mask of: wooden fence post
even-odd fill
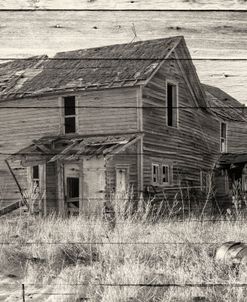
[[[22,301],[25,302],[25,286],[26,285],[22,284]]]

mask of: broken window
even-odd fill
[[[159,182],[159,165],[157,164],[152,164],[152,181],[153,185],[157,185]]]
[[[170,165],[164,164],[152,163],[152,184],[155,185],[169,185],[171,184],[172,172],[172,168]]]
[[[162,165],[162,184],[169,184],[169,166],[167,165]]]
[[[75,100],[75,96],[67,96],[69,97],[64,97],[64,130],[65,134],[68,133],[75,133],[76,131],[76,111]]]
[[[221,132],[220,143],[220,151],[223,153],[227,151],[227,139],[226,135],[227,135],[226,123],[221,122],[223,123],[221,123],[221,127],[220,132]]]
[[[32,176],[33,182],[37,184],[38,187],[39,185],[40,180],[39,177],[39,166],[37,165],[38,166],[33,166],[32,169]]]
[[[34,166],[32,168],[32,187],[34,192],[38,191],[37,190],[40,186],[40,170],[38,165]]]
[[[167,83],[167,125],[173,127],[177,127],[178,121],[178,109],[177,90],[177,85],[169,83]]]

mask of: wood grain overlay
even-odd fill
[[[6,12],[0,11],[0,41],[1,45],[0,58],[24,58],[32,55],[43,54],[54,55],[56,52],[104,45],[165,37],[177,35],[184,35],[199,75],[202,82],[218,86],[241,101],[247,102],[245,85],[247,74],[247,12],[227,12],[223,11],[213,12],[204,11],[198,12],[189,11],[167,12],[163,11],[159,12],[150,11],[144,12],[131,11],[127,12],[95,11],[54,11],[46,12],[40,11],[24,12],[20,11]],[[45,7],[56,1],[38,1],[39,5]],[[102,2],[96,1],[92,3],[84,3],[95,5]],[[143,1],[141,7],[145,7],[146,1]],[[8,8],[14,2],[10,0]],[[160,2],[155,1],[153,7]],[[61,1],[64,6],[66,1]],[[77,4],[77,0],[71,3]],[[6,1],[3,7],[7,7]],[[116,4],[117,8],[122,7]],[[209,59],[218,59],[214,61]]]
[[[246,0],[177,0],[173,1],[169,0],[120,0],[66,0],[24,0],[20,1],[14,0],[0,0],[0,7],[3,9],[96,9],[94,10],[101,9],[206,9],[235,9],[239,10],[246,9],[247,5]]]

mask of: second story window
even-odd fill
[[[177,85],[173,84],[168,82],[167,85],[167,117],[166,115],[167,121],[167,125],[173,127],[177,127],[178,125],[178,102],[177,89]]]
[[[64,97],[64,132],[65,134],[70,133],[75,133],[77,129],[76,128],[76,109],[75,100],[75,96],[67,96],[69,97]]]
[[[220,134],[221,132],[220,137],[220,151],[223,153],[227,152],[227,134],[226,123],[221,122],[223,123],[221,123]]]

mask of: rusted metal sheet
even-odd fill
[[[218,248],[216,252],[215,259],[216,261],[220,261],[226,264],[231,264],[236,263],[234,264],[246,262],[247,258],[247,245],[246,243],[230,241],[223,244]]]

